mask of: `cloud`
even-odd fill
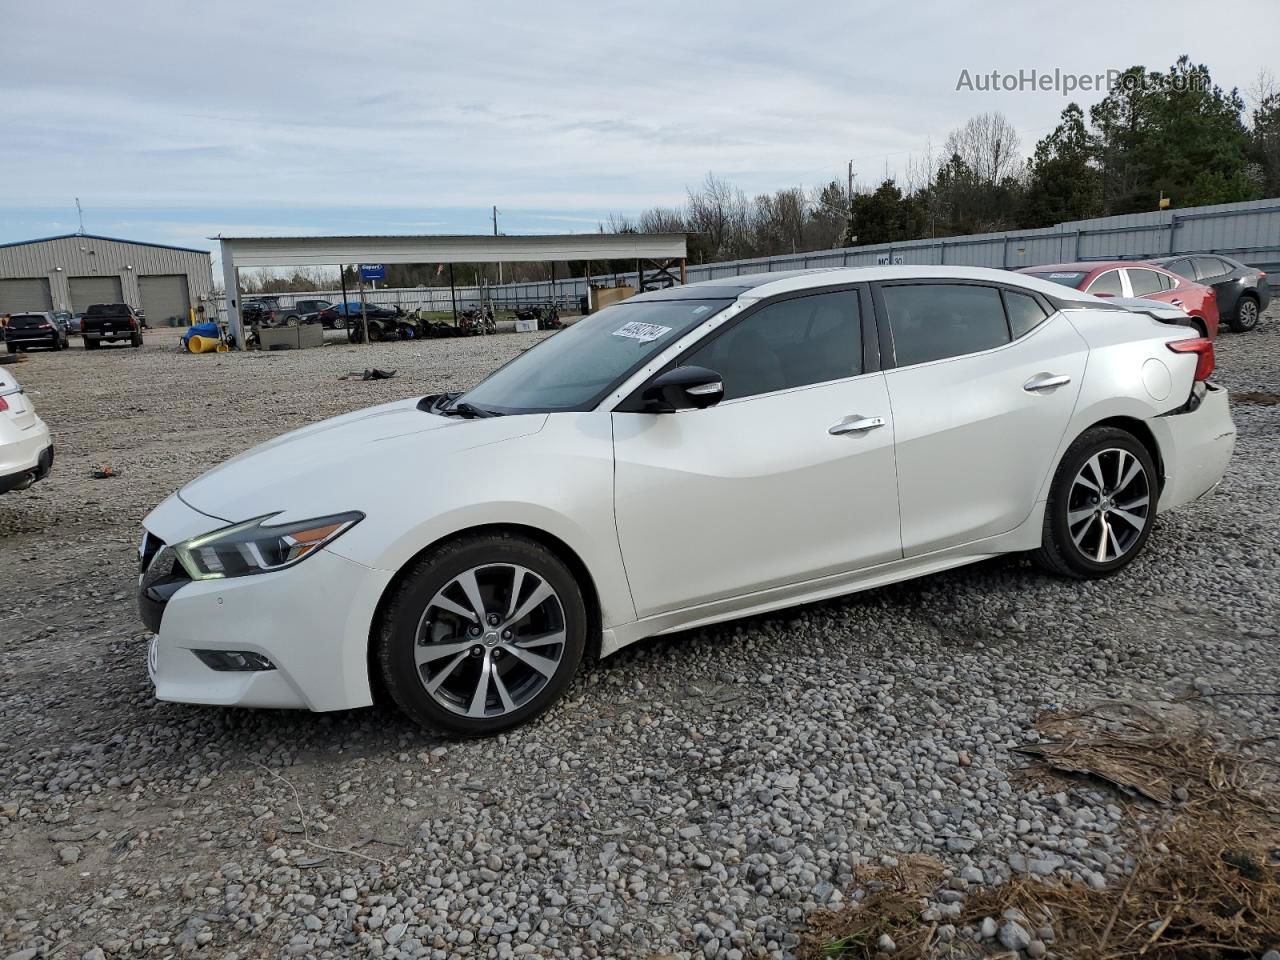
[[[727,5],[654,1],[643,8],[592,7],[551,0],[534,8],[509,0],[470,5],[379,2],[353,6],[326,0],[255,3],[226,0],[211,17],[194,17],[190,6],[125,0],[109,5],[73,0],[67,4],[10,4],[5,7],[6,61],[0,76],[0,238],[61,219],[77,194],[91,211],[128,210],[127,219],[188,238],[249,226],[297,232],[359,230],[485,230],[489,205],[496,203],[513,232],[531,221],[594,224],[604,213],[675,204],[711,169],[753,192],[840,178],[850,157],[863,183],[877,180],[978,111],[1002,109],[1022,132],[1027,152],[1065,104],[1056,94],[982,95],[954,91],[959,70],[1069,69],[1081,73],[1140,62],[1163,68],[1189,45],[1183,25],[1203,8],[1186,0],[1170,0],[1154,18],[1146,10],[1085,0],[1065,14],[1022,4],[982,13],[954,3],[818,2],[787,10],[759,0]],[[1214,8],[1226,22],[1256,24],[1259,30],[1201,32],[1191,53],[1225,86],[1246,86],[1269,57],[1277,14],[1273,2],[1223,3]],[[1079,41],[1087,24],[1108,24]]]

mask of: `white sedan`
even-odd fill
[[[145,518],[139,604],[154,638],[148,661],[159,699],[194,703],[332,710],[367,706],[381,689],[420,724],[464,735],[487,734],[535,718],[563,693],[585,655],[606,656],[639,639],[900,581],[1004,553],[1029,552],[1052,573],[1081,578],[1105,577],[1128,564],[1145,545],[1158,514],[1196,499],[1219,483],[1236,436],[1224,390],[1212,384],[1213,345],[1189,330],[1029,276],[979,268],[887,267],[741,276],[647,293],[601,311],[526,351],[470,391],[386,404],[306,427],[242,454],[187,485]]]
[[[0,494],[25,489],[47,476],[52,466],[54,450],[48,427],[37,414],[29,398],[14,376],[5,367],[0,367]]]

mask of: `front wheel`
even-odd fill
[[[585,606],[579,585],[561,560],[537,542],[514,535],[499,534],[469,537],[435,548],[417,562],[396,590],[381,620],[376,654],[385,687],[403,712],[423,726],[463,736],[484,736],[527,722],[547,710],[566,690],[584,656],[588,627]]]
[[[1034,556],[1039,566],[1055,574],[1080,579],[1093,579],[1109,575],[1128,565],[1144,547],[1154,524],[1159,492],[1157,470],[1146,447],[1127,431],[1113,427],[1095,427],[1082,434],[1068,449],[1054,477],[1047,502],[1041,547]]]
[[[1259,302],[1249,295],[1242,295],[1238,300],[1234,311],[1229,321],[1229,325],[1233,332],[1247,332],[1251,330],[1257,325],[1259,317]]]

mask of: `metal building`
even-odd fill
[[[144,311],[149,326],[160,326],[174,316],[187,323],[189,309],[212,296],[211,254],[206,251],[85,234],[70,234],[34,240],[0,245],[0,314],[39,310],[67,310],[78,314],[94,303],[127,303]]]

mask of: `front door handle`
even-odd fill
[[[1035,392],[1049,390],[1071,383],[1071,377],[1067,375],[1057,375],[1042,373],[1034,376],[1024,383],[1023,390],[1030,392]]]
[[[828,431],[830,435],[840,435],[865,432],[886,425],[883,417],[862,417],[858,415],[852,415],[831,426]]]

